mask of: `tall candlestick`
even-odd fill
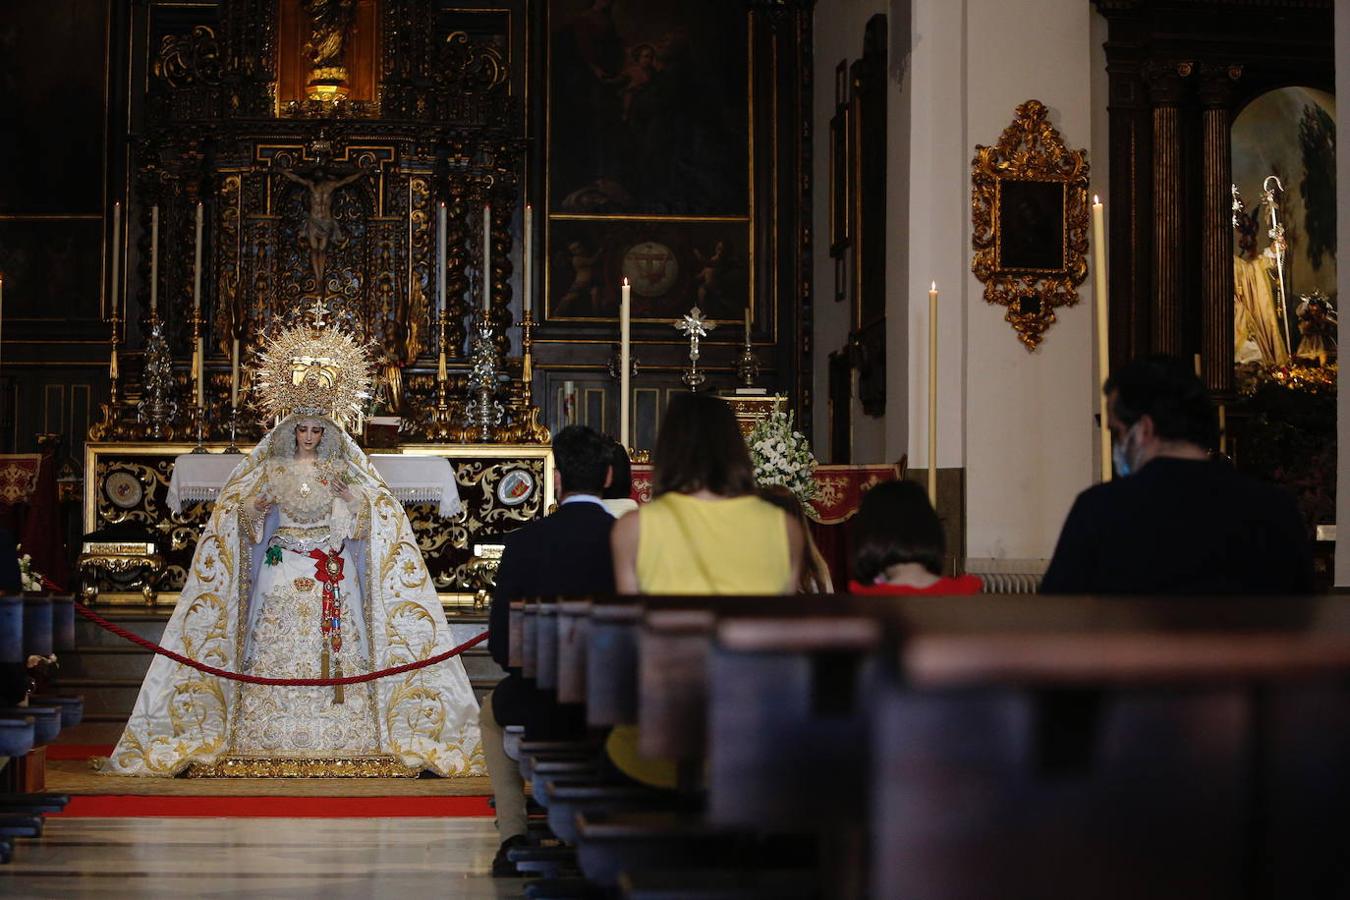
[[[204,338],[199,335],[196,340],[195,356],[196,362],[196,403],[199,408],[204,408]]]
[[[112,317],[117,318],[118,302],[120,290],[120,271],[121,241],[120,200],[114,204],[111,255],[111,277],[110,292]]]
[[[201,277],[202,255],[203,221],[203,202],[198,202],[196,206],[194,270],[193,298],[195,311],[200,311],[201,305]]]
[[[1219,454],[1227,455],[1226,416],[1226,405],[1221,402],[1218,406],[1218,430]]]
[[[437,275],[436,296],[438,315],[443,317],[445,312],[446,294],[446,254],[447,212],[446,205],[442,200],[438,208],[438,229],[437,233],[436,268]]]
[[[491,238],[491,208],[489,204],[485,204],[483,208],[483,309],[486,318],[490,311],[491,289],[492,276],[490,244]]]
[[[150,309],[152,316],[156,314],[157,308],[157,283],[158,255],[157,251],[159,223],[159,210],[156,204],[152,209],[151,239],[152,243],[151,252],[150,297]]]
[[[527,203],[524,208],[523,227],[523,263],[522,280],[523,312],[527,314],[532,310],[532,273],[531,260],[532,226],[532,207]]]
[[[929,346],[928,453],[927,488],[930,502],[936,511],[937,505],[937,372],[937,351],[938,345],[937,314],[938,291],[934,280],[929,292]]]
[[[619,440],[625,448],[631,448],[630,431],[630,317],[631,313],[630,298],[630,285],[628,279],[624,278],[621,290],[620,321],[620,431]]]
[[[1093,255],[1098,375],[1099,387],[1104,385],[1109,375],[1109,325],[1104,208],[1099,198],[1094,194],[1093,203]],[[1098,420],[1101,481],[1109,481],[1112,476],[1112,442],[1109,424],[1108,398],[1103,391],[1098,390]]]
[[[231,379],[231,405],[232,409],[237,409],[238,405],[239,373],[239,363],[240,343],[238,338],[234,338],[232,344]]]
[[[752,316],[750,307],[748,304],[744,312],[744,327],[745,343],[749,346],[751,337],[751,318]]]

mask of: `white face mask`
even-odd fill
[[[1135,467],[1130,458],[1130,453],[1127,448],[1133,435],[1139,423],[1137,422],[1129,428],[1121,439],[1114,444],[1112,457],[1116,474],[1120,477],[1126,477],[1134,473]]]

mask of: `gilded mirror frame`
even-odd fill
[[[1089,172],[1086,150],[1067,148],[1058,132],[1047,120],[1048,108],[1034,98],[1017,106],[1015,117],[994,146],[977,145],[971,165],[972,193],[972,272],[985,286],[985,302],[1006,307],[1005,318],[1029,352],[1035,350],[1056,318],[1055,309],[1078,303],[1077,287],[1086,280],[1089,218],[1088,192]],[[1006,232],[1007,212],[1003,207],[1005,191],[1016,193],[1030,235],[1020,232],[1015,243]],[[1056,185],[1062,196],[1057,210],[1053,199]]]

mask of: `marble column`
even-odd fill
[[[1153,288],[1154,302],[1151,340],[1153,352],[1179,355],[1183,353],[1182,341],[1184,270],[1182,221],[1183,217],[1182,127],[1180,106],[1194,66],[1189,62],[1151,61],[1144,66],[1143,74],[1153,106]]]
[[[1201,155],[1202,196],[1200,273],[1201,277],[1201,340],[1202,378],[1212,393],[1226,394],[1232,391],[1234,374],[1234,277],[1233,262],[1231,141],[1230,136],[1233,85],[1242,75],[1242,66],[1202,64],[1198,72],[1198,96],[1200,101],[1202,126]]]

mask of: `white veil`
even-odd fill
[[[361,449],[338,427],[327,421],[319,456],[343,463],[368,507],[370,538],[346,544],[362,581],[363,630],[368,639],[372,669],[379,670],[434,656],[453,647],[454,641],[406,514]],[[251,592],[274,521],[265,529],[262,544],[254,545],[243,522],[269,459],[294,453],[289,442],[296,419],[315,417],[295,415],[282,421],[241,461],[224,486],[197,545],[186,582],[160,642],[166,648],[215,667],[238,672],[243,664]],[[156,654],[122,736],[104,769],[111,774],[173,776],[194,763],[213,764],[230,757],[233,743],[231,726],[238,702],[238,682],[210,676]],[[411,768],[426,769],[445,776],[484,774],[477,719],[478,705],[459,657],[443,663],[375,681],[374,690],[379,748]]]

